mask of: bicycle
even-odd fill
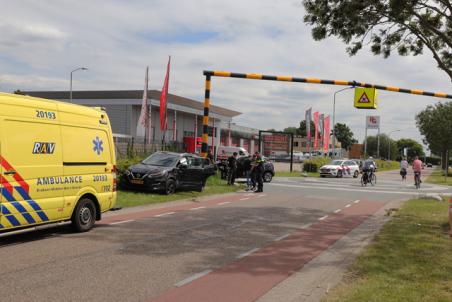
[[[407,172],[405,168],[402,168],[400,172],[400,174],[402,177],[402,181],[406,180],[406,178]]]
[[[361,185],[366,187],[369,182],[373,187],[376,184],[377,180],[377,178],[374,172],[370,171],[366,171],[362,173],[361,180]]]
[[[416,189],[420,189],[421,180],[420,177],[420,172],[416,172],[414,173],[415,175],[415,185]]]

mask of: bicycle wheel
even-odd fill
[[[374,185],[377,183],[377,178],[375,174],[372,174],[371,180],[371,184]]]
[[[362,186],[366,186],[366,183],[364,179],[363,180],[363,176],[361,176],[361,180],[360,178],[361,184]]]

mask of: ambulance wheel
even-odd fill
[[[78,203],[75,210],[72,218],[72,222],[74,229],[78,232],[85,232],[91,229],[95,223],[96,217],[96,208],[94,203],[91,199],[83,198]]]
[[[355,171],[353,176],[354,178],[358,178],[359,174],[359,172],[357,171]]]

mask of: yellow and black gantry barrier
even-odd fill
[[[334,80],[329,80],[314,78],[303,78],[287,76],[278,76],[248,73],[237,73],[221,71],[204,71],[205,81],[205,95],[204,108],[203,127],[202,146],[201,153],[204,158],[207,154],[208,146],[208,128],[210,101],[211,79],[213,77],[225,77],[247,79],[292,82],[301,83],[318,84],[333,85],[348,86],[370,88],[395,92],[420,95],[442,98],[452,99],[452,95],[440,92],[432,92],[416,89],[408,89],[391,86],[376,85],[368,83],[354,81]]]

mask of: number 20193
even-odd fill
[[[36,110],[36,117],[40,118],[55,119],[56,119],[56,114],[53,112],[44,111],[40,110]]]

